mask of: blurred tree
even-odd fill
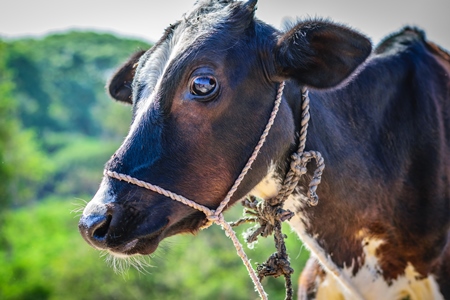
[[[105,83],[112,72],[120,64],[131,54],[139,49],[148,49],[150,45],[142,41],[127,39],[122,39],[112,35],[89,32],[70,32],[63,34],[50,35],[42,39],[22,39],[10,42],[9,53],[7,65],[12,72],[20,105],[18,109],[23,123],[26,127],[33,127],[44,139],[49,132],[74,132],[92,136],[99,136],[109,129],[102,127],[102,119],[108,112],[111,106],[104,89]],[[98,106],[108,109],[100,112]]]
[[[28,131],[27,135],[29,140],[39,140],[45,155],[51,163],[53,172],[48,174],[47,181],[35,190],[35,195],[39,198],[55,192],[66,195],[74,195],[82,191],[86,193],[94,193],[102,175],[102,167],[112,153],[117,149],[126,133],[131,119],[130,107],[118,104],[107,97],[104,86],[110,75],[128,56],[139,49],[148,49],[150,45],[142,41],[120,38],[112,35],[89,32],[67,32],[69,33],[51,35],[41,39],[22,39],[3,42],[5,46],[2,62],[10,84],[14,83],[9,89],[10,98],[14,99],[14,114]]]
[[[38,143],[32,131],[23,129],[17,115],[17,107],[18,103],[14,97],[15,87],[10,70],[6,67],[5,63],[7,54],[7,44],[0,40],[0,179],[0,214],[7,207],[12,204],[20,204],[21,199],[30,199],[36,190],[36,187],[44,180],[46,175],[51,171],[52,165],[40,148]]]
[[[0,41],[0,179],[0,195],[4,195],[0,199],[0,211],[4,211],[5,207],[7,207],[11,199],[10,191],[9,187],[13,176],[13,166],[9,162],[10,160],[8,156],[10,153],[11,144],[13,137],[13,132],[17,130],[12,127],[18,127],[13,118],[14,110],[14,102],[12,95],[13,84],[10,77],[10,74],[4,63],[5,61],[6,49],[7,45]]]

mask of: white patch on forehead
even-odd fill
[[[209,3],[212,1],[209,0],[205,1],[197,1],[194,5],[190,11],[186,12],[183,16],[185,20],[194,26],[193,27],[198,33],[200,35],[208,31],[216,24],[228,19],[230,15],[230,10],[223,7],[222,8],[222,4],[217,3]],[[205,7],[205,3],[209,11],[204,14],[199,14],[198,11],[202,11]],[[215,10],[211,9],[211,4],[215,7]]]
[[[85,208],[83,212],[83,216],[95,215],[99,215],[103,216],[106,215],[107,210],[106,205],[107,204],[115,201],[115,196],[112,191],[108,183],[109,181],[104,177],[97,192],[93,198],[88,204]]]
[[[161,83],[166,73],[167,69],[178,56],[189,49],[198,38],[209,33],[213,30],[215,24],[222,22],[228,18],[230,12],[225,9],[221,9],[216,12],[212,12],[208,14],[207,21],[202,18],[193,20],[186,20],[178,25],[165,41],[159,45],[148,58],[140,70],[136,79],[140,84],[145,86],[142,90],[140,95],[136,95],[139,99],[136,109],[136,115],[133,123],[131,126],[127,139],[139,128],[142,119],[146,112],[151,109],[155,96],[161,88]],[[185,13],[185,18],[193,13]],[[198,9],[195,6],[193,10]]]
[[[142,100],[138,102],[138,106],[136,110],[139,111],[142,104],[146,102],[145,100],[149,98],[155,88],[156,84],[161,77],[165,69],[171,53],[173,46],[173,39],[170,37],[162,43],[156,47],[142,67],[136,79],[140,84],[144,84],[145,86],[140,95],[136,95]]]
[[[132,125],[131,126],[127,139],[136,131],[141,122],[141,120],[146,111],[150,110],[154,100],[154,96],[158,93],[156,91],[160,88],[160,84],[167,68],[177,52],[177,47],[178,35],[176,29],[173,34],[165,41],[156,48],[141,68],[137,78],[136,79],[140,84],[145,86],[142,90],[140,95],[136,95],[139,99],[136,109],[136,115]]]
[[[363,295],[364,299],[370,300],[381,299],[408,299],[412,300],[431,299],[444,299],[441,293],[434,277],[431,275],[423,279],[417,279],[421,278],[410,262],[405,269],[405,274],[392,281],[390,285],[385,281],[376,254],[378,247],[384,243],[382,240],[364,238],[362,242],[364,259],[364,264],[355,276],[352,275],[353,266],[344,268],[343,271],[352,282],[358,291]],[[316,296],[317,300],[326,299],[353,299],[336,279],[335,277],[327,274],[324,279],[319,278],[315,279],[319,286]]]

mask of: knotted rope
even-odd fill
[[[312,179],[309,185],[309,190],[307,194],[309,206],[314,206],[318,204],[318,197],[316,193],[317,187],[321,181],[321,176],[325,167],[323,158],[319,152],[315,151],[304,152],[306,143],[307,131],[310,118],[309,109],[309,105],[310,101],[307,88],[302,89],[302,104],[301,127],[299,137],[298,149],[291,157],[291,161],[290,168],[276,197],[262,201],[253,196],[244,200],[243,205],[247,208],[243,213],[251,216],[230,224],[233,226],[237,226],[243,223],[259,223],[259,227],[251,229],[247,234],[246,242],[250,244],[256,241],[259,236],[266,237],[273,234],[277,251],[276,253],[272,254],[266,262],[258,266],[258,273],[260,281],[265,277],[270,276],[277,277],[283,275],[285,279],[286,295],[285,299],[288,300],[292,299],[293,295],[291,275],[294,271],[291,267],[284,240],[285,236],[282,232],[282,222],[289,220],[294,216],[293,212],[283,209],[284,202],[292,193],[299,183],[300,177],[307,172],[307,165],[314,157],[317,166]]]
[[[259,200],[254,196],[250,196],[244,200],[243,205],[247,208],[244,212],[244,215],[250,215],[251,217],[244,218],[229,224],[233,227],[238,226],[244,223],[259,223],[259,227],[250,229],[246,234],[246,240],[248,244],[255,242],[259,236],[267,237],[273,233],[277,252],[270,256],[265,263],[258,265],[257,269],[260,282],[265,277],[271,276],[275,278],[281,276],[285,276],[286,300],[292,299],[293,293],[291,275],[294,271],[291,267],[284,240],[286,237],[282,232],[282,222],[288,220],[294,216],[293,212],[282,209],[282,204],[272,206],[270,203],[266,203],[263,199]]]
[[[307,173],[307,165],[312,159],[316,159],[316,169],[314,173],[313,178],[309,185],[309,190],[307,194],[308,202],[309,206],[316,206],[318,203],[318,197],[316,193],[317,188],[321,181],[321,177],[325,166],[322,155],[316,151],[304,151],[306,143],[307,131],[309,124],[310,117],[309,108],[310,99],[308,90],[305,87],[302,91],[302,107],[301,126],[299,138],[299,145],[297,150],[291,157],[291,164],[282,186],[275,199],[273,204],[283,203],[292,193],[299,183],[301,176]]]

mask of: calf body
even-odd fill
[[[289,166],[289,157],[294,149],[300,124],[301,90],[305,86],[310,89],[311,120],[306,148],[321,151],[327,165],[318,191],[319,204],[311,208],[305,200],[307,188],[313,169],[309,171],[285,206],[296,214],[289,222],[313,254],[300,280],[300,298],[326,299],[351,297],[339,281],[326,270],[328,262],[341,270],[341,274],[367,299],[437,299],[450,297],[450,250],[448,244],[450,220],[449,177],[450,127],[450,57],[435,45],[428,42],[419,30],[407,28],[385,40],[371,55],[371,44],[365,37],[343,26],[318,20],[298,22],[282,33],[253,17],[256,1],[198,1],[191,12],[169,28],[159,42],[144,54],[135,55],[113,78],[109,90],[116,99],[133,103],[133,121],[127,137],[105,168],[156,184],[211,208],[217,207],[245,164],[267,121],[279,81],[286,80],[285,92],[278,116],[258,158],[232,199],[233,204],[251,192],[267,199],[276,195]],[[163,238],[183,232],[196,232],[206,220],[204,214],[156,193],[105,176],[97,194],[85,209],[79,225],[83,237],[96,248],[105,249],[116,255],[140,255],[152,253]],[[133,81],[131,93],[129,89],[131,77]]]
[[[367,299],[402,299],[408,296],[412,299],[438,299],[445,295],[447,299],[450,282],[450,250],[448,244],[449,208],[449,112],[449,73],[440,63],[439,52],[434,51],[433,45],[425,43],[422,33],[411,29],[405,29],[379,46],[358,76],[345,87],[331,92],[310,92],[312,118],[309,132],[307,148],[318,149],[324,156],[327,166],[320,189],[320,204],[313,208],[301,206],[295,210],[297,199],[290,200],[297,219],[292,221],[297,232],[304,231],[303,240],[315,243],[343,270]],[[347,294],[331,275],[325,273],[313,256],[301,279],[301,294],[305,297],[328,299],[338,298]]]

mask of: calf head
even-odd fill
[[[260,136],[269,117],[280,81],[292,79],[291,88],[300,89],[299,84],[319,88],[327,88],[337,85],[350,75],[365,59],[371,51],[371,44],[366,38],[344,27],[327,22],[317,21],[299,22],[283,33],[254,18],[256,1],[203,0],[197,2],[191,12],[186,13],[182,20],[170,26],[156,45],[146,52],[135,55],[114,75],[109,88],[110,94],[118,100],[133,103],[133,118],[128,136],[106,165],[106,169],[129,175],[184,196],[210,208],[216,208],[225,196],[248,159]],[[93,246],[120,255],[151,254],[163,238],[183,232],[196,232],[206,220],[204,214],[154,192],[105,176],[97,193],[85,209],[79,224],[81,235]],[[275,163],[283,174],[286,159],[295,143],[295,124],[293,114],[288,102],[284,100],[266,143],[250,171],[231,200],[232,204],[246,195],[267,173]]]

